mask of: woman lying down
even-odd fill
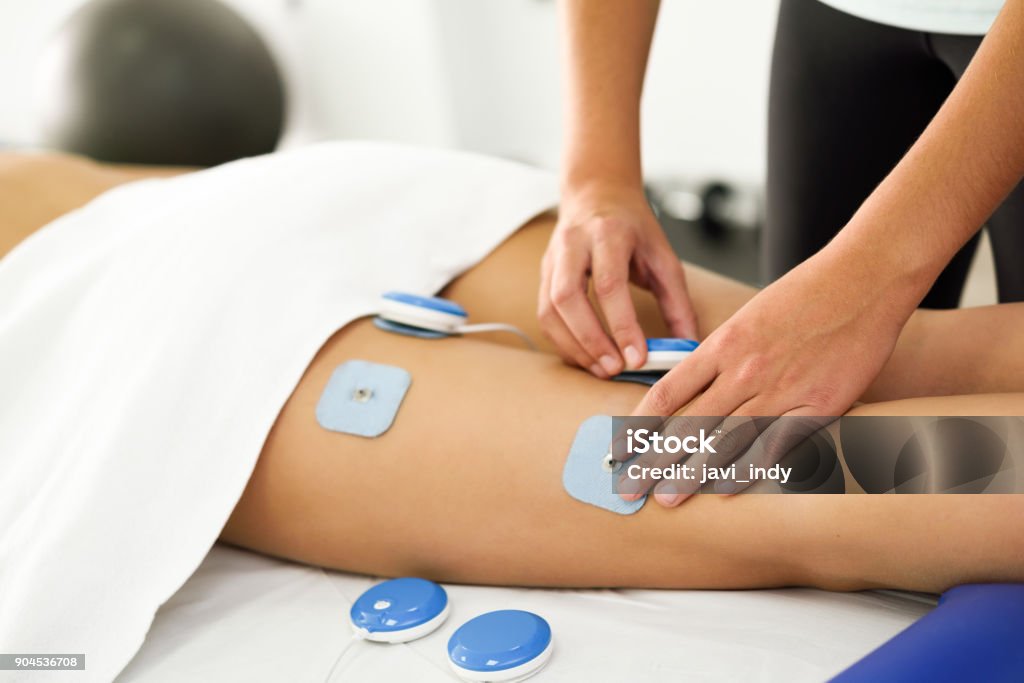
[[[560,475],[580,422],[595,414],[629,415],[646,388],[601,380],[561,363],[549,347],[526,352],[516,339],[475,337],[427,341],[379,331],[370,321],[379,293],[392,289],[450,297],[476,319],[511,323],[542,340],[535,318],[539,262],[554,223],[555,182],[546,173],[471,155],[338,142],[167,179],[138,179],[170,173],[108,168],[69,158],[9,156],[0,165],[0,248],[9,252],[0,265],[0,643],[11,652],[88,651],[92,672],[115,674],[139,646],[157,607],[184,582],[216,540],[295,561],[374,575],[416,575],[442,581],[524,586],[744,588],[802,585],[842,591],[884,587],[936,592],[963,582],[1024,581],[1024,499],[1017,496],[698,496],[676,510],[650,504],[628,518],[578,502],[564,491]],[[1024,338],[1024,304],[915,314],[885,369],[853,415],[1024,415],[1024,358],[1011,340]],[[317,423],[315,407],[334,369],[352,358],[397,366],[411,373],[411,385],[391,430],[371,440],[326,430]],[[753,295],[750,288],[691,266],[687,271],[704,338]],[[647,336],[666,336],[652,300],[635,294]]]

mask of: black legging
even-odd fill
[[[921,134],[965,70],[982,39],[978,36],[957,36],[900,29],[857,18],[814,0],[782,0],[771,72],[766,232],[763,256],[763,274],[770,282],[823,247],[848,220]],[[987,223],[995,257],[999,299],[1004,302],[1024,300],[1024,184],[1017,187]],[[974,238],[958,253],[920,305],[932,308],[956,307],[978,238]]]

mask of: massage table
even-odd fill
[[[534,589],[447,585],[453,612],[439,631],[409,644],[389,645],[352,640],[347,615],[352,602],[378,579],[298,565],[218,544],[182,588],[160,609],[141,649],[118,679],[121,683],[202,682],[358,681],[362,682],[411,681],[447,683],[456,680],[448,667],[445,643],[459,624],[476,615],[493,609],[514,608],[534,611],[549,620],[554,633],[554,655],[536,681],[823,681],[835,675],[930,611],[935,605],[934,597],[894,592],[833,593],[810,589],[738,591],[602,590]]]

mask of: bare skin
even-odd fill
[[[512,585],[737,588],[801,585],[843,590],[885,587],[937,591],[965,582],[1024,581],[1024,502],[1020,496],[698,496],[680,511],[649,504],[634,516],[622,517],[573,501],[560,487],[565,452],[581,420],[596,413],[626,414],[645,392],[642,387],[603,381],[562,364],[554,353],[528,353],[509,338],[422,341],[380,332],[367,321],[357,321],[337,333],[323,346],[278,417],[247,488],[223,532],[223,541],[272,555],[338,569],[384,575],[417,575],[445,581]],[[1024,414],[1024,394],[997,393],[1024,377],[1020,358],[987,356],[1003,370],[990,378],[961,376],[939,382],[928,375],[927,367],[956,367],[957,353],[986,351],[977,335],[933,335],[966,323],[1004,330],[1024,326],[1019,309],[995,308],[916,316],[872,392],[886,400],[946,381],[953,390],[972,381],[979,393],[861,405],[855,414]],[[475,319],[512,321],[539,339],[533,308],[540,258],[554,222],[548,215],[531,223],[444,292],[473,311]],[[394,427],[378,439],[365,439],[328,432],[317,426],[313,409],[332,370],[352,357],[408,368],[414,380]],[[705,336],[753,294],[749,288],[691,267],[691,289]],[[657,303],[647,295],[634,293],[645,333],[659,335]],[[19,212],[0,202],[0,227]],[[64,192],[51,183],[26,188],[26,192]]]
[[[167,177],[182,173],[190,169],[119,166],[99,164],[80,157],[54,154],[32,154],[0,153],[0,258],[35,230],[62,215],[83,205],[96,196],[118,185],[135,180],[156,177]]]

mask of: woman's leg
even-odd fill
[[[347,327],[326,344],[281,414],[248,487],[223,535],[225,540],[260,551],[320,565],[377,574],[415,574],[453,581],[518,584],[737,587],[806,584],[835,588],[887,586],[933,590],[968,580],[1023,578],[1005,538],[1021,539],[1020,503],[1013,497],[782,496],[698,497],[677,511],[651,504],[633,517],[621,517],[574,501],[561,488],[561,468],[578,425],[591,414],[628,414],[645,388],[601,381],[563,365],[554,355],[525,352],[514,338],[493,345],[477,337],[426,342],[381,332],[365,321]],[[513,322],[540,340],[534,316],[536,270],[553,222],[547,216],[530,224],[443,292],[468,307],[475,319]],[[409,369],[414,380],[394,427],[380,438],[368,440],[324,431],[315,421],[314,407],[334,367],[355,357]],[[1008,323],[982,309],[916,315],[888,373],[894,394],[921,366],[914,359],[915,348],[931,362],[958,348],[947,346],[947,335],[931,344],[928,332],[941,332],[972,314],[976,326]],[[1021,413],[1024,397],[1012,396],[935,399],[860,407],[857,414],[917,411],[921,414]],[[752,296],[754,290],[691,268],[691,285],[706,333]],[[647,334],[658,333],[656,308],[642,293],[637,297]],[[927,533],[938,520],[949,520],[946,532],[937,541]],[[1016,529],[1013,535],[992,539],[993,529]]]
[[[574,500],[562,489],[561,470],[578,425],[591,414],[626,414],[640,398],[643,387],[602,381],[561,364],[557,358],[471,339],[417,340],[381,332],[365,320],[346,327],[324,346],[280,415],[247,488],[221,538],[260,552],[329,567],[372,574],[417,575],[446,581],[521,585],[739,588],[803,584],[846,590],[882,586],[934,591],[965,581],[1024,580],[1024,499],[1017,496],[907,496],[745,495],[729,498],[701,494],[676,510],[650,503],[634,516],[622,517]],[[368,439],[325,431],[315,421],[315,406],[332,371],[350,358],[395,365],[408,369],[414,379],[393,427],[379,438]],[[859,409],[864,414],[897,410],[929,414],[1016,413],[1024,412],[1024,394],[1010,396],[939,399]]]
[[[846,589],[881,585],[934,590],[965,581],[1020,579],[1020,506],[1013,497],[744,496],[729,500],[705,495],[675,511],[652,505],[627,519],[575,502],[560,489],[560,470],[577,424],[592,413],[625,413],[638,401],[642,387],[598,381],[547,356],[466,339],[426,342],[380,333],[364,322],[350,326],[326,344],[287,404],[267,442],[259,466],[224,535],[225,539],[265,552],[323,565],[373,573],[414,573],[459,581],[549,585],[609,585],[730,587],[807,584]],[[0,255],[36,228],[115,185],[139,178],[182,172],[177,169],[113,169],[70,157],[0,157],[0,227]],[[327,432],[317,427],[312,410],[333,367],[354,356],[408,367],[415,379],[395,427],[379,439],[367,440]],[[542,223],[516,237],[451,288],[478,315],[533,325],[534,272],[547,237]],[[692,268],[705,334],[753,295],[750,289]],[[1020,395],[939,399],[860,408],[864,411],[919,411],[923,414],[1021,413]],[[648,330],[657,330],[654,308],[640,299]],[[527,283],[528,307],[511,284]],[[505,315],[487,306],[518,301]],[[512,265],[527,258],[531,271]],[[927,534],[942,524],[940,539]]]

